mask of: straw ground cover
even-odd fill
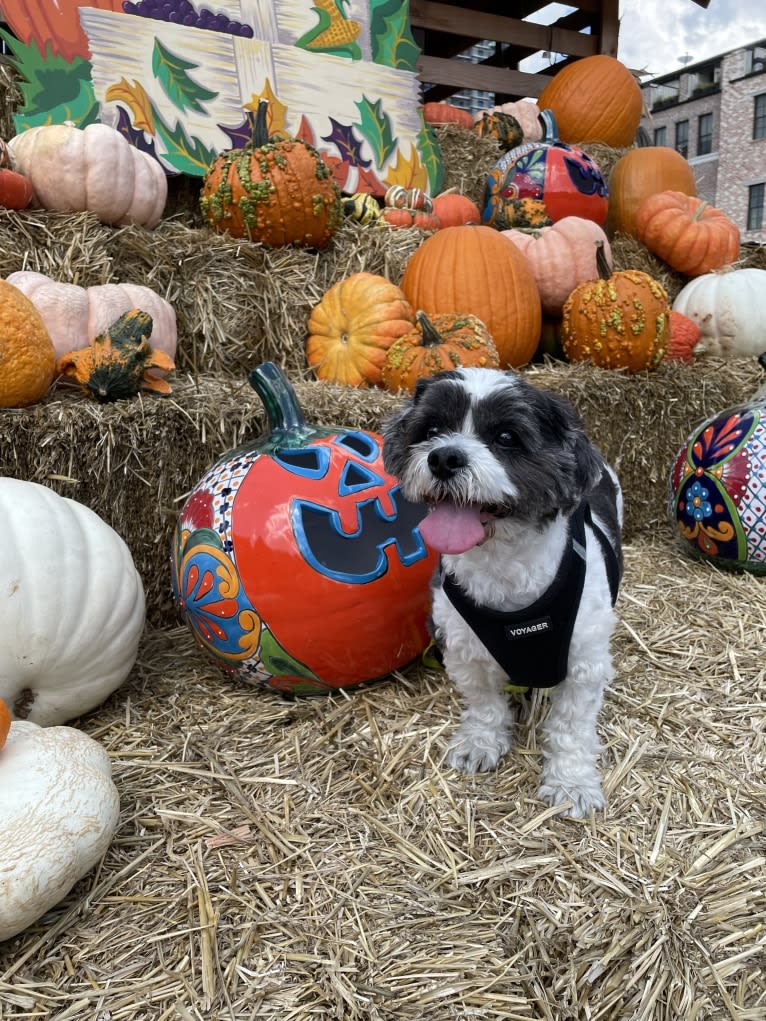
[[[183,630],[148,633],[131,680],[79,725],[108,748],[122,803],[122,824],[101,865],[39,923],[0,947],[0,1019],[147,1021],[230,1019],[402,1021],[406,1019],[722,1019],[760,1021],[766,1014],[766,783],[763,644],[766,637],[766,589],[757,577],[719,572],[680,553],[664,538],[629,545],[615,649],[618,674],[601,717],[607,810],[582,823],[564,820],[535,800],[540,765],[533,724],[545,713],[544,701],[523,707],[515,749],[495,774],[460,776],[444,763],[445,746],[460,708],[443,675],[417,667],[365,689],[293,702],[225,680],[202,660]]]

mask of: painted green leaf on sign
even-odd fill
[[[202,103],[217,97],[218,93],[206,89],[197,83],[188,73],[199,66],[172,53],[155,37],[152,58],[152,69],[166,94],[181,112],[189,109],[198,113],[206,112]]]
[[[179,172],[203,177],[216,158],[217,153],[206,147],[196,137],[188,138],[180,121],[176,122],[175,129],[170,129],[162,120],[154,109],[157,134],[168,151],[161,154],[163,159]]]
[[[409,8],[408,0],[370,0],[370,35],[372,60],[377,63],[412,72],[416,72],[416,65],[420,52],[410,31]]]
[[[373,103],[364,95],[362,100],[355,103],[360,112],[361,123],[354,125],[368,142],[374,151],[376,162],[379,166],[383,165],[396,148],[397,143],[392,134],[390,117],[382,110],[382,102],[379,98]]]
[[[443,158],[439,144],[431,127],[425,123],[421,112],[421,129],[418,136],[418,145],[423,165],[427,173],[429,182],[429,190],[431,195],[437,195],[442,190],[444,178]]]

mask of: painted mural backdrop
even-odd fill
[[[22,78],[23,104],[14,120],[17,133],[35,125],[71,121],[81,127],[99,120],[120,130],[131,142],[158,158],[167,172],[202,176],[220,152],[247,144],[260,98],[270,100],[270,131],[301,137],[319,150],[331,166],[338,185],[346,192],[365,191],[382,194],[392,183],[437,192],[443,179],[439,148],[421,115],[415,65],[419,52],[410,32],[408,0],[89,0],[1,0],[5,18],[17,38],[4,34]]]

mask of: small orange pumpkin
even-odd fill
[[[693,171],[687,160],[677,151],[665,146],[649,146],[630,149],[614,165],[609,176],[609,202],[607,228],[609,235],[619,231],[635,237],[637,211],[642,202],[649,196],[664,190],[676,190],[692,196],[696,195],[696,185]]]
[[[482,321],[475,316],[452,313],[443,313],[429,317],[421,310],[416,315],[417,325],[393,343],[388,351],[382,372],[382,383],[388,389],[394,391],[403,389],[413,392],[419,379],[446,370],[469,366],[499,368],[499,355],[491,336]]]
[[[668,360],[690,363],[694,361],[694,349],[701,338],[701,329],[691,318],[672,308],[670,318],[670,341],[666,356]]]
[[[740,233],[738,227],[725,213],[703,200],[679,191],[665,190],[648,197],[640,204],[636,216],[636,235],[638,240],[673,269],[687,276],[698,276],[732,263],[738,258],[740,250]]]
[[[454,124],[467,129],[472,129],[474,119],[471,112],[444,102],[426,102],[422,108],[425,122],[433,125]]]
[[[442,228],[452,226],[456,226],[470,223],[479,224],[481,220],[481,214],[476,204],[468,197],[451,189],[436,196],[432,201],[433,212],[439,219]]]
[[[354,386],[377,385],[381,383],[381,373],[388,349],[396,339],[412,330],[416,315],[400,288],[384,277],[365,272],[358,272],[335,283],[312,310],[308,323],[307,360],[316,377],[321,380]]]
[[[0,698],[0,751],[5,744],[11,725],[11,719],[10,712],[5,702]]]
[[[612,273],[604,257],[603,246],[599,241],[598,259],[600,279],[579,284],[566,301],[562,314],[562,344],[565,356],[572,362],[586,360],[604,368],[626,368],[630,373],[655,368],[663,359],[668,341],[670,313],[667,293],[657,281],[642,271],[626,270]]]

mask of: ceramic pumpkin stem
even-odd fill
[[[274,362],[264,362],[255,367],[249,375],[249,382],[263,402],[267,417],[270,432],[305,432],[308,428],[294,391],[281,369]]]

